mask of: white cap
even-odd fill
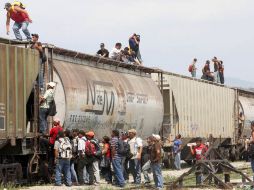
[[[53,120],[55,121],[53,122],[60,123],[60,119],[56,117],[55,116]]]
[[[157,139],[155,140],[159,140],[157,141],[161,140],[161,139],[160,135],[154,134],[151,135]]]
[[[47,86],[50,86],[54,88],[56,84],[54,83],[56,82],[51,82],[47,83]]]

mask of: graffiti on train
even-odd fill
[[[137,94],[129,92],[127,94],[127,102],[130,103],[145,104],[147,104],[148,100],[148,96],[144,94]]]
[[[108,115],[112,115],[114,111],[115,103],[115,91],[112,83],[99,81],[95,81],[91,82],[91,83],[87,81],[87,99],[86,103],[87,105],[91,105],[91,109],[89,106],[86,110],[85,108],[85,112],[91,112],[95,114],[96,115],[101,115],[105,114]]]

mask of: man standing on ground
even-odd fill
[[[55,158],[54,149],[54,145],[57,138],[57,136],[59,132],[59,131],[63,131],[63,129],[61,125],[60,124],[60,119],[56,118],[54,118],[53,123],[53,127],[50,131],[49,136],[50,137],[49,142],[49,169],[52,174],[53,168],[54,163],[53,163]]]
[[[103,43],[101,43],[100,46],[100,50],[97,51],[97,55],[99,55],[99,56],[108,58],[109,56],[109,51],[105,48],[105,44]]]
[[[31,38],[29,30],[27,28],[30,22],[31,24],[32,22],[32,21],[29,16],[28,12],[24,9],[24,7],[20,5],[20,6],[15,4],[13,5],[9,3],[5,3],[5,8],[7,12],[7,18],[6,25],[7,35],[9,35],[10,29],[10,19],[11,19],[15,22],[13,26],[13,29],[16,39],[22,41],[22,37],[19,31],[21,28],[27,39],[27,40],[31,40]]]
[[[100,147],[99,142],[96,138],[94,138],[95,135],[93,131],[90,131],[86,133],[86,136],[89,141],[90,139],[90,141],[95,147],[95,151],[96,151],[94,156],[93,157],[93,163],[92,161],[93,168],[93,172],[95,179],[95,185],[99,185],[100,183],[100,176],[99,163],[101,156],[101,151]]]
[[[122,163],[122,159],[120,155],[118,154],[119,138],[119,131],[117,130],[113,130],[112,132],[111,145],[111,149],[112,163],[115,176],[116,180],[116,185],[120,187],[124,187],[125,185],[125,181],[123,175]]]
[[[151,136],[150,139],[152,143],[150,157],[151,164],[151,168],[153,173],[153,176],[156,188],[159,190],[162,190],[163,188],[163,179],[161,169],[161,143],[153,136]]]
[[[85,181],[84,176],[84,167],[85,169],[87,162],[86,163],[85,147],[86,149],[85,144],[87,140],[85,136],[85,132],[82,130],[80,130],[78,136],[79,137],[78,140],[78,158],[77,163],[78,177],[78,181],[80,185],[84,185]]]
[[[174,152],[174,157],[175,159],[174,164],[177,170],[181,170],[181,151],[182,145],[181,136],[182,135],[178,134],[173,142],[174,142],[173,150]]]
[[[57,186],[61,186],[62,184],[62,173],[64,174],[66,186],[70,186],[72,185],[70,167],[70,160],[72,157],[72,147],[69,138],[65,136],[63,131],[59,131],[58,135],[58,139],[55,142],[54,148],[55,152],[56,173],[55,176],[55,185]]]
[[[47,89],[44,95],[40,97],[40,104],[39,115],[39,119],[40,133],[45,134],[46,134],[47,130],[48,130],[47,119],[48,115],[48,111],[50,107],[51,102],[54,100],[54,90],[55,84],[54,82],[51,82],[47,83]]]
[[[128,143],[129,143],[130,147],[130,151],[133,156],[129,161],[129,166],[130,172],[133,176],[134,182],[136,184],[140,184],[141,182],[141,157],[143,145],[142,143],[142,139],[136,136],[137,134],[136,130],[135,129],[131,129],[127,132],[129,132],[129,139],[130,139]]]

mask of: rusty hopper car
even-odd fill
[[[0,43],[0,115],[0,149],[1,147],[0,156],[0,182],[7,180],[7,176],[19,176],[22,174],[21,163],[15,163],[16,158],[18,158],[18,162],[28,162],[27,157],[22,157],[25,155],[33,155],[34,151],[34,138],[37,130],[27,130],[27,111],[26,106],[32,90],[34,86],[34,82],[38,74],[39,66],[39,58],[38,53],[29,49],[21,48],[15,46],[3,44]],[[35,129],[35,125],[33,129]]]
[[[155,70],[144,67],[140,67],[111,60],[59,48],[45,44],[45,52],[48,58],[44,66],[44,85],[51,80],[57,83],[55,94],[55,98],[57,109],[57,115],[66,129],[72,129],[76,128],[86,130],[93,130],[98,138],[106,135],[110,135],[110,131],[115,128],[125,131],[131,128],[135,128],[141,137],[145,138],[160,131],[163,118],[163,101],[162,96],[158,88],[151,78],[150,73]],[[48,177],[45,150],[40,146],[42,142],[38,135],[39,91],[36,81],[40,68],[38,52],[18,46],[23,46],[25,44],[9,45],[17,42],[4,39],[0,39],[0,90],[1,88],[0,100],[0,182],[15,181],[24,175],[30,179],[36,179],[37,174]],[[48,117],[48,126],[51,127],[52,118]]]
[[[91,130],[95,131],[96,136],[100,138],[105,135],[110,135],[111,130],[116,128],[125,131],[132,128],[136,129],[142,138],[146,138],[153,133],[158,133],[161,128],[163,116],[163,101],[162,96],[158,88],[151,78],[150,74],[146,74],[151,70],[142,70],[142,67],[138,68],[135,66],[113,61],[114,60],[104,59],[84,54],[79,54],[66,50],[55,48],[53,53],[54,67],[54,72],[53,79],[57,84],[55,96],[57,108],[58,112],[56,116],[60,118],[65,128],[72,129],[78,129]]]
[[[239,123],[238,116],[240,112],[244,113],[246,121],[245,124],[249,126],[250,120],[254,119],[254,113],[250,111],[254,109],[253,98],[253,92],[244,91],[239,89],[231,88],[225,86],[202,80],[188,77],[168,72],[163,72],[159,75],[152,73],[152,77],[157,84],[161,87],[164,101],[164,115],[162,131],[163,136],[167,138],[167,146],[172,148],[171,142],[177,134],[181,134],[183,138],[184,148],[182,152],[182,159],[187,161],[192,159],[189,149],[186,145],[190,142],[194,142],[196,137],[201,137],[207,141],[212,141],[214,146],[217,147],[221,154],[226,158],[239,159],[242,147],[242,143],[239,142],[243,136],[239,136],[238,131],[238,127]]]

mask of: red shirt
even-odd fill
[[[50,130],[50,138],[49,143],[53,145],[54,145],[55,141],[57,137],[57,135],[59,131],[63,131],[63,128],[59,125],[55,126]]]
[[[203,144],[199,145],[201,146],[195,146],[194,149],[194,153],[197,161],[198,160],[205,159],[205,156],[204,156],[207,150],[207,147]]]
[[[104,144],[105,148],[109,149],[108,150],[105,155],[106,155],[107,158],[110,158],[111,156],[110,151],[110,147],[109,143],[106,143]]]
[[[10,18],[14,21],[18,23],[21,23],[25,21],[28,21],[28,15],[24,13],[17,11],[16,11],[12,9],[11,10],[9,13],[10,14]]]

